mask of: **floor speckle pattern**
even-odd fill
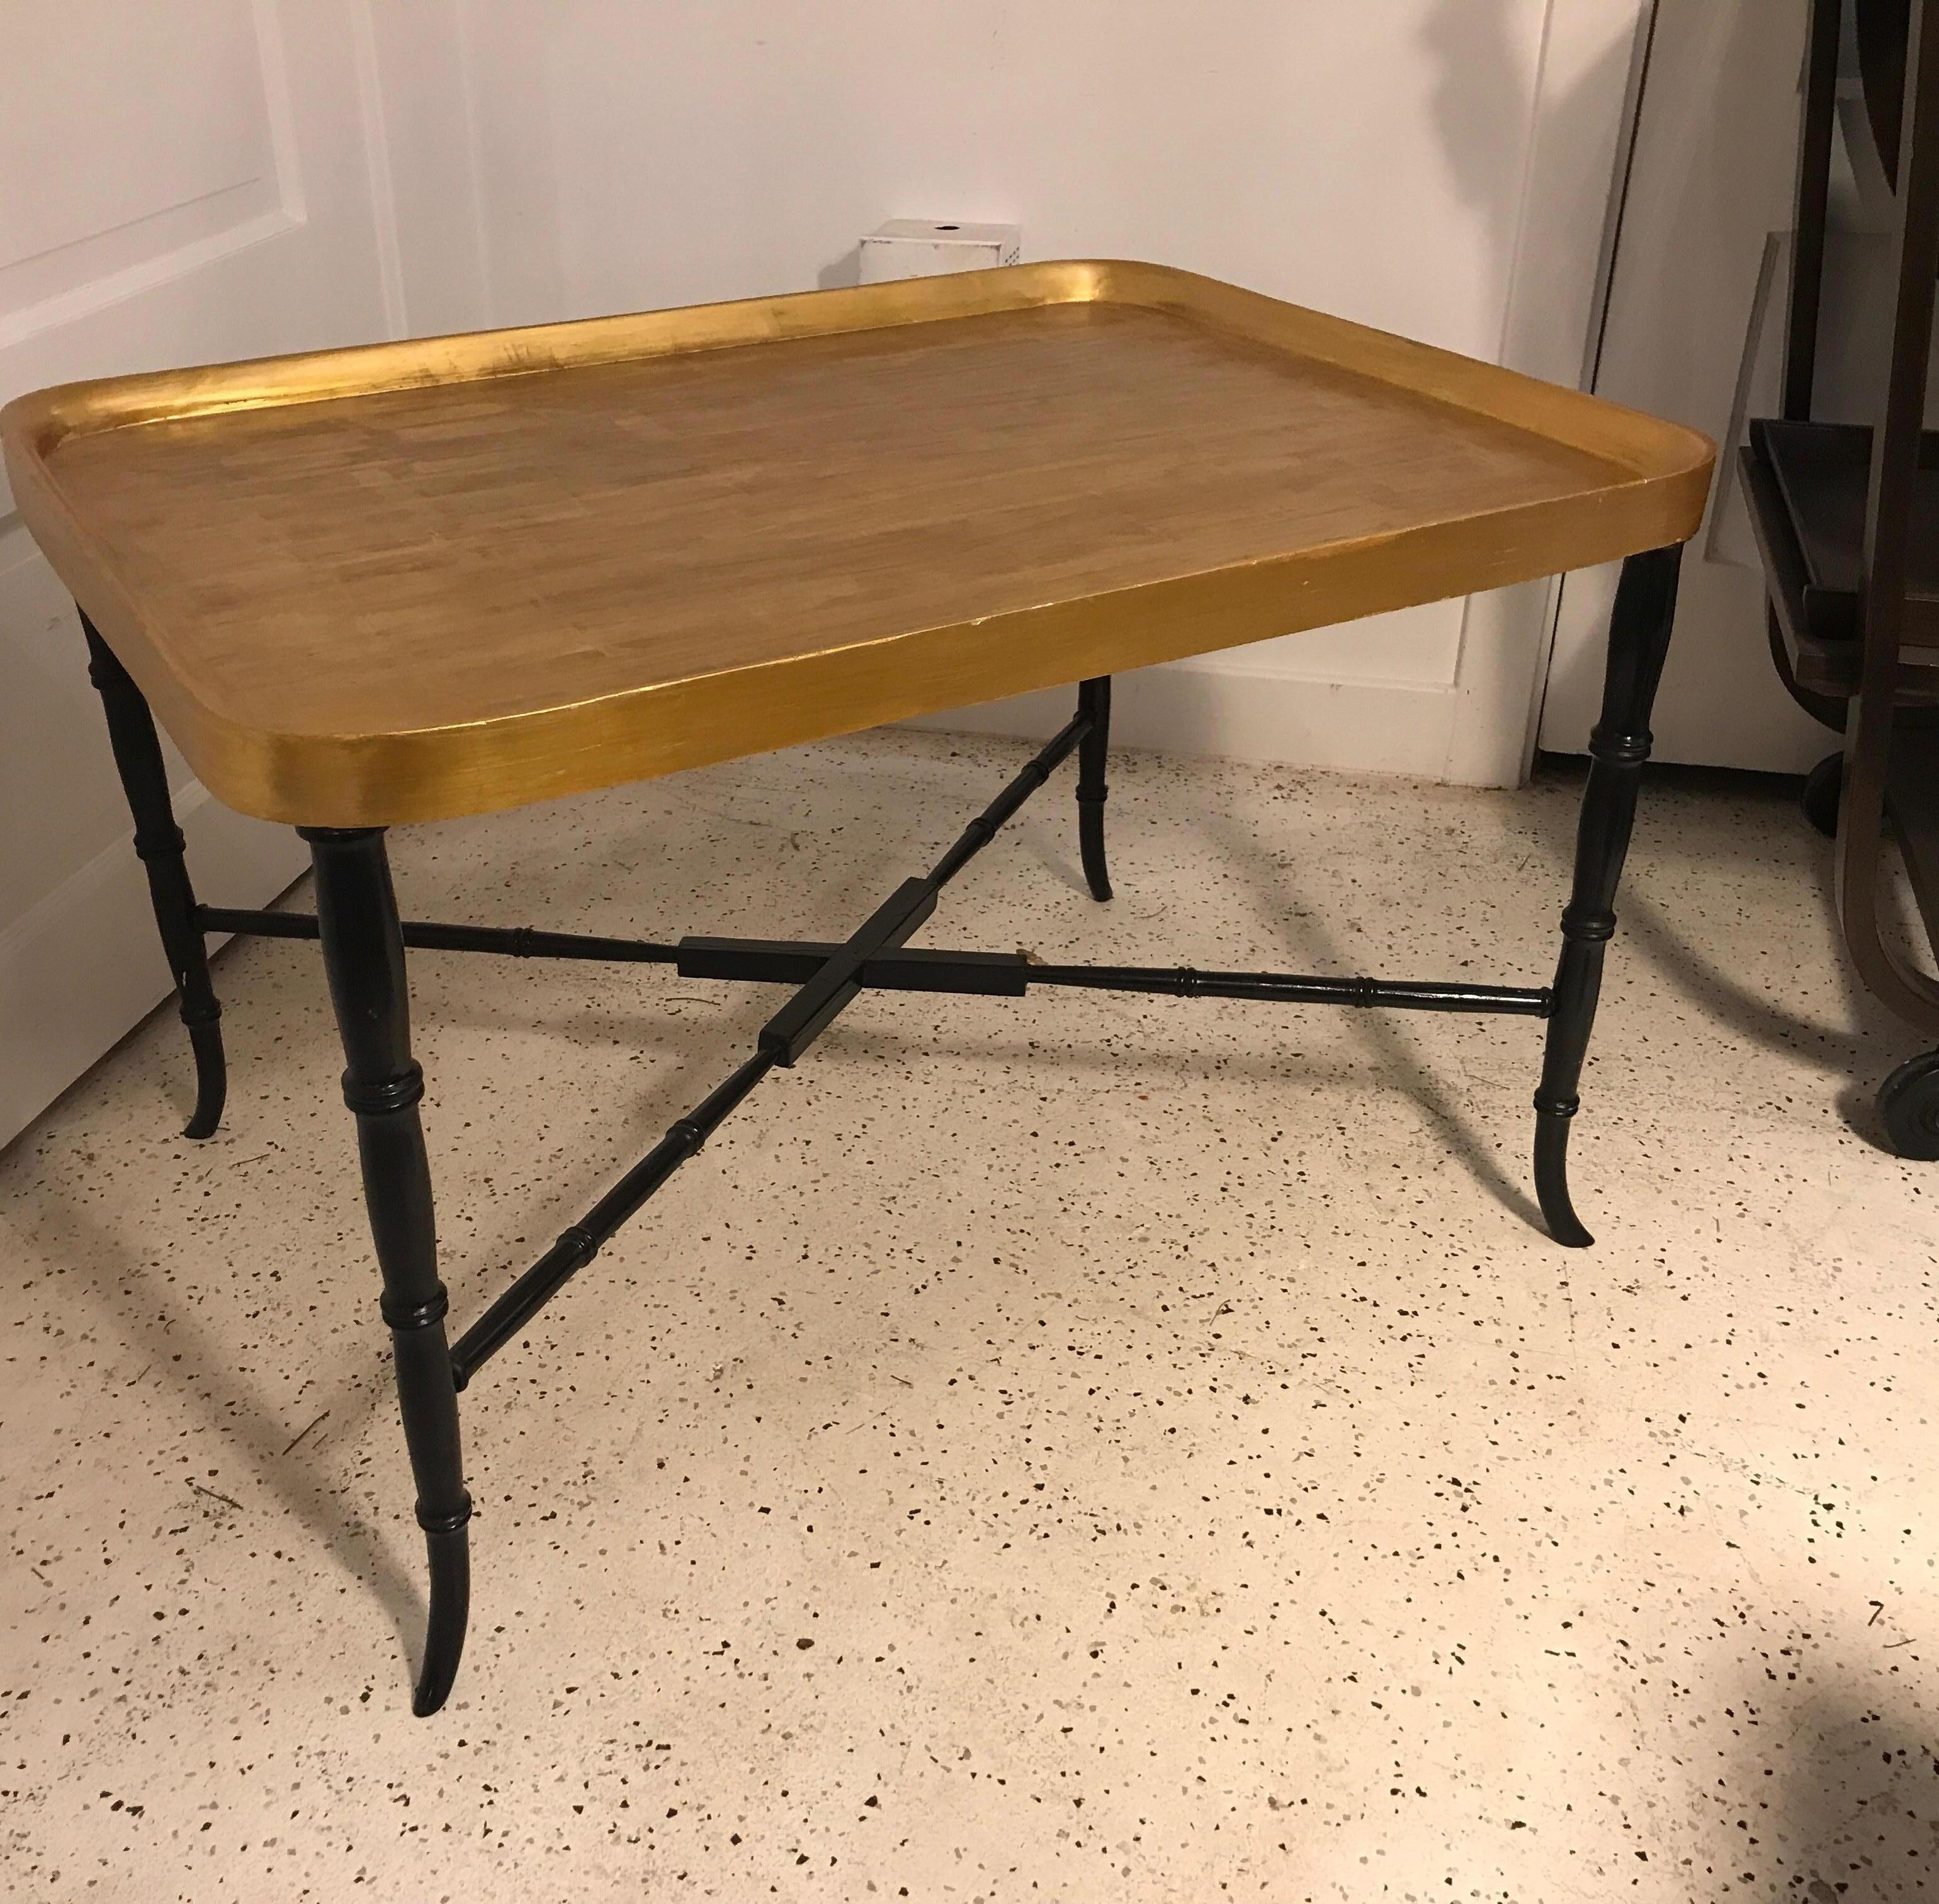
[[[1934,1167],[1902,1165],[1877,1147],[1869,1089],[1917,1043],[1851,990],[1833,949],[1824,846],[1776,787],[1670,775],[1650,784],[1576,1139],[1576,1197],[1600,1245],[1565,1254],[1532,1228],[1527,1159],[1539,1025],[1063,992],[1009,1001],[865,996],[795,1071],[778,1074],[464,1399],[476,1574],[471,1643],[451,1706],[426,1723],[407,1713],[422,1567],[315,949],[252,941],[219,959],[233,1086],[217,1138],[181,1140],[190,1073],[177,1025],[153,1020],[0,1159],[5,1260],[4,1660],[0,1662],[0,1884],[18,1899],[1892,1899],[1937,1888]],[[1050,955],[1543,982],[1551,963],[1577,791],[1566,777],[1505,795],[1126,754],[1114,766],[1112,906],[1082,895],[1067,769],[949,892],[921,940]],[[880,733],[393,842],[406,913],[671,937],[687,931],[839,937],[947,842],[1021,757],[1005,742]],[[462,1321],[738,1059],[780,995],[668,973],[419,953],[412,964],[449,1283]]]

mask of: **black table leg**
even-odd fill
[[[1079,776],[1076,790],[1082,864],[1092,897],[1102,903],[1113,897],[1106,864],[1104,832],[1104,806],[1108,796],[1106,771],[1108,754],[1112,683],[1109,676],[1084,681],[1079,686],[1079,715],[1088,720],[1090,725],[1079,745]]]
[[[319,937],[346,1059],[343,1097],[355,1117],[366,1201],[382,1281],[382,1313],[393,1335],[397,1382],[407,1447],[417,1491],[416,1516],[426,1537],[430,1577],[428,1628],[412,1708],[419,1717],[437,1711],[449,1693],[463,1649],[470,1599],[467,1525],[473,1508],[463,1482],[457,1394],[444,1326],[447,1295],[438,1277],[432,1190],[419,1113],[423,1074],[411,1056],[403,946],[382,830],[303,830],[315,864]]]
[[[135,850],[143,863],[159,932],[175,985],[179,1015],[189,1034],[197,1073],[196,1102],[184,1134],[198,1140],[211,1135],[219,1125],[226,1095],[226,1066],[220,1026],[221,1008],[212,987],[203,935],[185,862],[184,837],[175,821],[163,757],[151,712],[139,689],[84,614],[80,616],[90,654],[90,676],[103,702],[114,757],[133,819]]]
[[[1674,616],[1682,548],[1673,547],[1631,556],[1624,562],[1612,614],[1601,714],[1589,743],[1592,763],[1579,820],[1572,894],[1562,920],[1563,943],[1556,976],[1541,1083],[1534,1099],[1537,1116],[1534,1165],[1539,1202],[1555,1240],[1570,1247],[1586,1247],[1594,1241],[1572,1207],[1566,1171],[1569,1124],[1578,1107],[1578,1088],[1598,1001],[1606,947],[1617,925],[1614,902],[1632,830],[1641,772],[1651,748],[1648,720],[1669,644]]]

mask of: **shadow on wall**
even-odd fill
[[[1634,0],[1634,13],[1610,24],[1605,43],[1563,94],[1543,91],[1542,42],[1523,0],[1443,0],[1422,29],[1421,41],[1438,71],[1429,106],[1458,198],[1478,211],[1489,252],[1489,285],[1511,348],[1515,331],[1506,322],[1520,257],[1523,288],[1529,303],[1524,334],[1541,337],[1557,315],[1582,309],[1583,287],[1570,284],[1550,297],[1545,275],[1546,241],[1565,224],[1572,234],[1592,221],[1607,240],[1615,209],[1614,175],[1575,170],[1582,120],[1606,124],[1612,99],[1638,104],[1633,93],[1648,0]],[[1536,373],[1580,380],[1592,339],[1569,340],[1579,355],[1536,368]],[[1539,169],[1560,164],[1572,196],[1544,190]],[[1529,102],[1527,117],[1508,107]],[[1700,136],[1719,136],[1707,126]]]
[[[861,247],[859,242],[817,273],[816,288],[824,290],[854,287],[860,282]]]
[[[1504,193],[1504,180],[1520,177],[1519,159],[1530,126],[1525,111],[1504,108],[1531,96],[1535,77],[1510,26],[1512,17],[1528,14],[1520,0],[1442,0],[1422,30],[1421,41],[1435,62],[1438,75],[1429,100],[1432,120],[1447,162],[1448,172],[1462,203],[1477,212],[1488,248],[1487,285],[1490,307],[1505,313],[1520,223],[1519,193]]]

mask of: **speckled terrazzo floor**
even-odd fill
[[[0,1868],[10,1899],[1195,1899],[1893,1898],[1937,1887],[1934,1172],[1883,1155],[1869,1135],[1868,1089],[1914,1043],[1849,990],[1831,949],[1823,848],[1778,787],[1671,775],[1651,785],[1578,1140],[1577,1193],[1600,1247],[1568,1254],[1533,1230],[1524,1185],[1538,1026],[1072,994],[1009,1001],[865,997],[795,1072],[779,1074],[466,1398],[476,1572],[471,1649],[444,1714],[408,1716],[421,1564],[315,948],[254,941],[219,961],[234,1080],[227,1122],[204,1146],[177,1137],[189,1076],[175,1025],[151,1022],[0,1160],[6,1263]],[[1113,906],[1082,896],[1065,774],[952,890],[923,940],[1069,956],[1542,980],[1549,964],[1575,787],[1493,794],[1128,755],[1116,768]],[[1007,744],[907,734],[866,737],[393,842],[407,912],[670,936],[686,930],[839,936],[948,839],[1021,757]],[[412,967],[450,1286],[464,1318],[739,1057],[778,995],[669,974],[417,954]]]

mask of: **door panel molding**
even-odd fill
[[[194,6],[129,6],[127,0],[65,0],[20,8],[27,54],[0,75],[16,90],[0,148],[33,196],[1,231],[0,396],[75,378],[367,341],[402,334],[408,321],[397,208],[391,154],[446,142],[445,122],[417,123],[422,102],[449,78],[441,0],[379,11],[370,0],[197,0]],[[29,806],[0,841],[0,1143],[20,1129],[170,992],[71,607],[45,562],[27,541],[0,483],[0,702],[14,791],[53,785],[55,805]],[[292,833],[240,818],[215,802],[171,760],[198,893],[244,907],[265,904],[302,873],[306,858]],[[393,45],[412,49],[416,65],[393,60]]]
[[[228,126],[213,111],[157,112],[152,94],[172,83],[170,70],[101,71],[90,81],[95,110],[118,129],[126,148],[117,154],[115,137],[81,140],[83,151],[108,158],[53,172],[29,163],[31,152],[74,149],[76,128],[66,122],[81,104],[54,86],[43,96],[45,123],[23,101],[7,117],[7,151],[0,156],[21,177],[35,173],[60,184],[16,200],[18,224],[0,232],[0,350],[9,349],[184,276],[304,223],[306,214],[282,28],[272,0],[234,0],[230,19],[251,44],[224,44],[212,77],[232,93]],[[163,14],[137,16],[170,38]],[[240,94],[245,72],[256,83],[253,99]],[[78,34],[82,23],[68,20],[65,31]]]

